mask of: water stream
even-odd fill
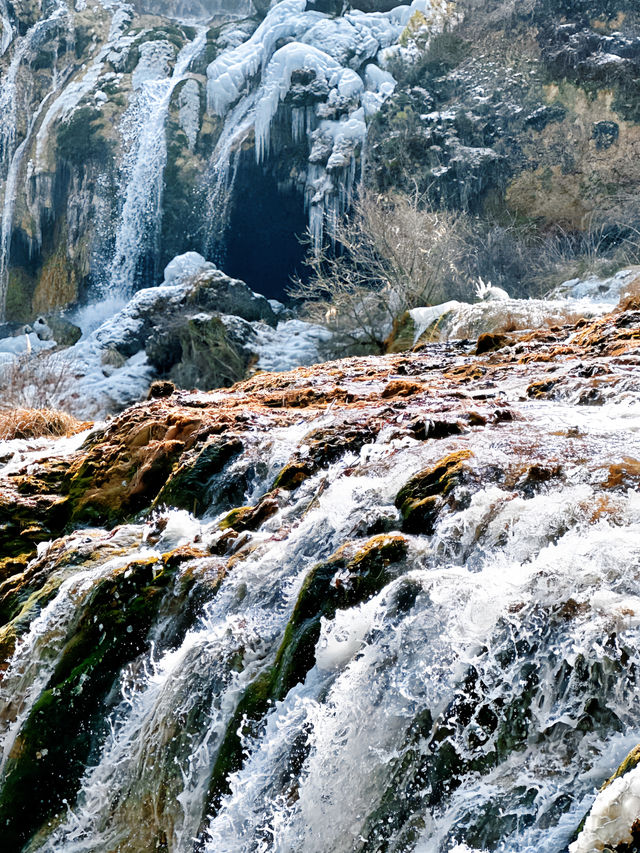
[[[206,43],[207,27],[199,27],[194,38],[178,54],[171,77],[164,76],[162,67],[142,81],[132,104],[123,118],[123,133],[130,143],[130,150],[125,162],[122,193],[124,200],[116,228],[115,247],[107,276],[109,293],[130,294],[135,284],[140,261],[149,250],[157,252],[162,216],[163,179],[167,156],[166,139],[166,123],[171,97],[177,85],[186,78],[191,62],[200,54]]]

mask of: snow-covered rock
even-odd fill
[[[39,352],[45,350],[54,348],[57,344],[51,340],[44,340],[39,337],[36,331],[29,331],[24,334],[13,336],[0,339],[0,353],[5,353],[15,356]]]
[[[142,43],[139,48],[140,56],[137,66],[133,73],[132,81],[134,89],[140,89],[145,82],[155,80],[169,76],[171,63],[175,58],[176,51],[175,47],[171,42],[164,40],[155,40]]]
[[[186,278],[190,277],[206,269],[215,269],[214,265],[209,262],[201,255],[193,250],[174,257],[170,263],[165,267],[164,274],[164,284],[168,285],[175,284]]]
[[[181,128],[187,137],[189,148],[192,152],[195,147],[200,127],[200,87],[197,81],[191,78],[186,81],[179,94],[179,120]]]
[[[613,781],[599,793],[578,837],[569,847],[570,853],[592,853],[608,849],[616,849],[620,845],[631,845],[634,839],[631,830],[640,813],[640,767],[636,767]]]
[[[191,333],[207,335],[208,327],[215,338],[238,354],[245,368],[254,362],[258,369],[281,371],[320,360],[320,347],[331,335],[325,328],[294,319],[283,319],[277,324],[274,308],[264,296],[252,292],[244,282],[228,277],[197,253],[192,252],[176,257],[166,268],[164,284],[136,292],[132,299],[74,345],[61,352],[75,378],[74,398],[71,404],[76,414],[89,417],[101,416],[118,410],[144,397],[152,380],[168,374],[176,364],[184,359],[183,340]],[[33,347],[55,346],[55,342],[43,342],[32,332]],[[277,302],[276,307],[283,318],[287,316],[287,309]],[[12,341],[24,341],[23,337],[6,339]],[[20,344],[13,344],[21,353]]]
[[[477,283],[475,292],[478,299],[484,301],[495,301],[508,300],[510,297],[508,293],[502,288],[494,286],[489,282],[485,282],[480,278]]]
[[[603,303],[613,306],[619,301],[621,295],[632,282],[640,277],[640,267],[635,266],[618,271],[613,276],[603,278],[593,275],[584,279],[576,278],[564,282],[551,293],[552,298],[587,299],[597,303]]]

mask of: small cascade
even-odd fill
[[[172,94],[179,83],[186,78],[191,62],[202,52],[206,42],[207,28],[199,27],[195,37],[178,54],[171,77],[166,75],[168,56],[156,63],[150,55],[148,65],[142,68],[142,61],[133,76],[134,86],[137,90],[132,104],[123,118],[122,133],[130,145],[123,177],[123,205],[117,225],[114,252],[107,274],[107,285],[110,292],[129,295],[135,286],[140,260],[149,249],[157,248],[162,216],[163,178],[167,155],[165,126]],[[157,52],[158,44],[172,48],[168,42],[149,42],[147,46]]]

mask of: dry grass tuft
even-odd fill
[[[73,435],[89,427],[90,423],[82,422],[70,415],[63,412],[47,409],[36,409],[18,408],[0,411],[0,440],[29,439],[44,437],[59,438]]]
[[[74,381],[69,361],[57,352],[49,352],[33,353],[29,352],[20,356],[11,363],[0,365],[0,411],[18,409],[41,410],[52,410],[56,411],[67,408],[67,401],[74,389]]]

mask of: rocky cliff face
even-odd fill
[[[548,232],[554,229],[577,236],[593,231],[591,251],[604,250],[633,232],[637,222],[639,132],[636,89],[640,56],[640,22],[635,5],[623,2],[571,2],[477,3],[472,0],[458,4],[464,20],[434,42],[417,63],[406,68],[394,93],[374,120],[369,142],[374,182],[380,187],[415,184],[435,202],[470,211],[503,224],[532,225]]]
[[[303,254],[296,238],[310,224],[315,240],[347,206],[367,148],[365,179],[377,187],[427,189],[433,203],[470,210],[475,215],[578,234],[597,230],[600,247],[630,237],[637,223],[638,114],[634,91],[640,57],[638,12],[627,2],[524,3],[416,0],[411,7],[386,3],[339,5],[287,0],[270,9],[247,2],[141,3],[12,3],[2,0],[0,195],[3,204],[0,243],[0,292],[6,319],[24,320],[87,295],[157,283],[159,270],[177,253],[195,249],[268,295],[279,295]]]
[[[0,647],[3,669],[0,684],[0,812],[4,844],[17,851],[193,851],[246,853],[271,848],[320,853],[395,851],[565,850],[588,810],[596,784],[608,777],[637,737],[640,601],[637,597],[640,313],[636,286],[612,315],[498,339],[423,345],[414,353],[344,360],[281,374],[262,374],[227,391],[177,394],[133,407],[104,427],[51,444],[20,440],[0,445]],[[633,775],[599,800],[573,850],[579,853],[632,838]]]

